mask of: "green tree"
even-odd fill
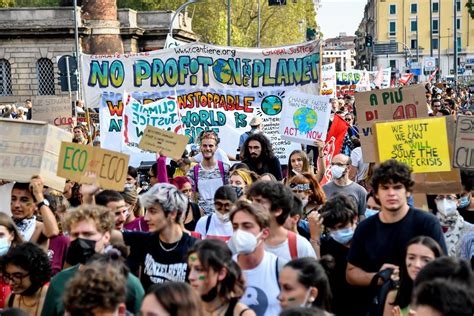
[[[316,28],[316,23],[314,5],[312,0],[287,1],[287,5],[279,6],[268,6],[268,0],[260,0],[261,6],[261,46],[266,47],[299,43],[306,41],[306,28]],[[204,0],[188,6],[188,12],[193,16],[193,30],[199,37],[200,41],[220,45],[227,45],[227,0]],[[257,28],[258,12],[257,0],[231,0],[231,46],[252,47],[257,46]],[[162,0],[158,2],[151,0],[118,0],[119,7],[128,7],[138,10],[176,10],[186,0]]]

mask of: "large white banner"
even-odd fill
[[[85,99],[88,107],[101,107],[101,143],[103,147],[113,150],[122,150],[112,139],[121,138],[124,107],[122,94],[126,91],[141,104],[145,104],[169,97],[175,98],[183,124],[183,134],[189,135],[191,143],[196,142],[196,138],[202,130],[214,129],[222,139],[220,147],[230,154],[236,154],[240,134],[250,129],[249,122],[255,116],[262,117],[264,124],[264,133],[270,138],[276,154],[282,162],[287,163],[289,153],[301,145],[280,139],[278,130],[279,122],[284,100],[289,92],[295,90],[315,95],[319,94],[320,64],[319,41],[313,41],[304,44],[274,48],[256,49],[224,47],[213,46],[199,43],[192,43],[164,50],[134,54],[98,55],[84,55],[82,59],[82,75]]]

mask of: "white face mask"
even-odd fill
[[[229,222],[230,218],[230,214],[229,212],[224,214],[221,213],[217,211],[215,213],[218,219],[223,223]]]
[[[303,208],[307,206],[309,201],[309,199],[307,198],[305,199],[301,199],[303,207]]]
[[[254,252],[259,243],[258,239],[262,233],[261,231],[256,237],[253,234],[243,230],[237,229],[233,234],[232,238],[228,242],[228,246],[232,252],[232,253],[237,254],[249,254]]]
[[[436,205],[439,212],[445,216],[451,216],[455,214],[457,209],[457,206],[456,201],[452,200],[445,199],[441,200],[436,201]]]
[[[3,237],[5,238],[0,238],[0,256],[1,256],[5,255],[8,251],[10,247],[11,242],[6,238],[8,237]]]
[[[331,169],[332,177],[335,179],[339,179],[343,177],[344,173],[346,168],[341,166],[334,165]]]
[[[133,189],[135,187],[134,184],[126,183],[125,182],[124,189]]]

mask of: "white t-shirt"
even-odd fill
[[[226,241],[230,239],[233,233],[233,229],[231,221],[225,222],[221,222],[215,214],[211,214],[201,217],[198,221],[195,228],[195,232],[199,233],[203,239],[210,238],[220,239]],[[207,221],[209,216],[211,216],[210,225],[209,223],[209,228],[206,233],[206,227]]]
[[[355,178],[355,182],[366,179],[368,170],[369,169],[369,165],[368,163],[364,163],[363,158],[361,147],[357,147],[351,151],[351,153],[350,157],[352,161],[352,166],[353,166],[359,169],[357,169],[357,173]]]
[[[225,151],[218,147],[214,155],[214,159],[222,161],[225,164],[231,164],[229,159],[226,154]],[[201,163],[203,159],[202,153],[200,153],[193,157],[198,163]]]
[[[308,240],[301,236],[297,234],[296,237],[297,237],[296,241],[297,255],[298,258],[307,257],[311,257],[318,258],[313,248]],[[277,256],[284,259],[288,260],[292,260],[289,247],[288,238],[284,242],[276,246],[270,246],[265,243],[265,250],[272,253]]]
[[[277,263],[277,259],[278,257],[266,251],[265,252],[262,262],[255,268],[250,270],[242,270],[247,286],[245,293],[240,300],[240,302],[246,305],[254,311],[257,316],[272,316],[279,315],[281,308],[277,297],[279,296],[280,290],[277,277],[277,265],[281,267],[284,263]],[[278,260],[286,260],[279,258]],[[235,255],[234,260],[237,260]]]

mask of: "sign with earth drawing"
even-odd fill
[[[293,91],[288,94],[283,103],[283,110],[281,114],[279,131],[282,139],[309,145],[313,145],[316,140],[325,141],[330,118],[331,106],[329,102],[329,96],[319,96]]]
[[[263,131],[270,140],[276,155],[285,165],[292,150],[297,149],[300,145],[281,138],[279,131],[280,121],[285,100],[289,92],[294,90],[315,95],[319,93],[320,75],[320,41],[313,41],[296,45],[270,48],[249,48],[221,47],[199,43],[191,43],[163,50],[131,54],[97,55],[82,55],[82,73],[85,101],[91,107],[100,107],[101,144],[104,148],[115,151],[122,151],[122,130],[125,126],[125,106],[122,100],[125,91],[141,104],[145,105],[163,99],[174,98],[182,124],[179,131],[169,126],[159,126],[167,131],[170,127],[175,133],[189,136],[189,143],[197,143],[197,136],[204,130],[215,130],[221,139],[220,146],[227,154],[236,155],[240,135],[250,129],[249,122],[255,115],[263,119]],[[157,115],[144,111],[137,119],[148,125],[154,125],[147,122]],[[141,157],[134,157],[131,162],[140,161]]]

